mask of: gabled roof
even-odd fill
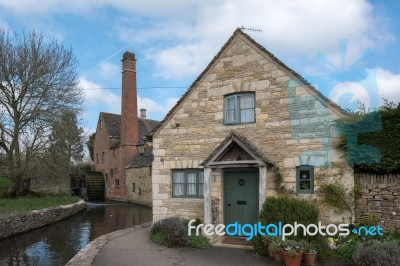
[[[248,140],[245,136],[235,132],[231,132],[225,140],[201,163],[201,165],[208,166],[214,163],[219,161],[229,150],[235,144],[239,146],[259,163],[265,163],[269,165],[275,165],[275,163],[269,156],[265,154]],[[241,161],[236,161],[239,162]]]
[[[120,126],[121,116],[122,115],[103,112],[101,112],[99,118],[103,120],[103,124],[106,129],[108,133],[110,138],[120,138]],[[144,136],[150,132],[158,125],[159,121],[148,119],[138,118],[138,122],[139,138],[143,139]]]
[[[108,113],[104,112],[101,112],[100,115],[100,119],[102,119],[103,123],[103,125],[106,129],[109,135],[109,137],[116,138],[120,138],[120,124],[121,116],[117,114]]]
[[[258,43],[252,38],[247,34],[243,32],[240,28],[237,28],[232,35],[228,40],[222,47],[212,60],[182,96],[171,110],[167,114],[164,118],[147,136],[150,140],[154,132],[158,130],[169,118],[174,112],[177,108],[196,86],[218,59],[238,35],[244,36],[247,40],[258,48],[263,52],[269,56],[272,60],[287,71],[315,93],[323,101],[327,104],[338,110],[343,114],[348,115],[348,112],[343,109],[335,103],[326,97],[313,86],[299,74],[290,68],[286,65],[260,44]]]

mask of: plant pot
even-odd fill
[[[309,253],[303,253],[303,262],[305,266],[315,266],[316,264],[317,253],[316,252],[313,252]]]
[[[278,249],[278,250],[274,252],[274,260],[279,263],[282,263],[283,261],[283,249]]]
[[[283,256],[284,262],[286,266],[299,266],[301,265],[301,261],[303,256],[303,252],[298,252],[296,256],[294,257],[290,257],[287,251],[283,251]]]

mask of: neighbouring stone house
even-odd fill
[[[243,223],[253,223],[266,197],[280,194],[283,186],[285,192],[297,197],[315,201],[319,207],[321,220],[325,222],[340,222],[347,218],[345,213],[337,214],[334,209],[322,203],[323,195],[318,193],[319,182],[330,181],[338,177],[351,189],[354,185],[354,177],[352,168],[346,164],[339,151],[334,148],[339,138],[335,125],[335,120],[348,115],[345,111],[322,95],[299,75],[241,30],[237,29],[214,58],[155,129],[147,136],[147,140],[152,142],[154,158],[152,165],[153,221],[175,215],[188,218],[200,217],[206,223],[230,223],[236,221]],[[281,185],[278,177],[282,177]]]
[[[159,122],[146,118],[146,109],[141,109],[140,119],[138,118],[137,105],[136,64],[135,54],[128,52],[123,54],[122,65],[122,94],[121,115],[101,112],[99,116],[94,143],[94,164],[95,170],[103,173],[106,184],[106,198],[116,200],[129,201],[151,205],[151,172],[152,148],[147,146],[142,140],[144,136],[152,130]],[[141,144],[145,145],[143,154],[138,154],[137,144]]]

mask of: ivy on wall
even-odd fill
[[[361,112],[355,113],[349,118],[338,120],[338,126],[341,132],[344,137],[339,145],[340,149],[344,150],[347,156],[347,161],[354,165],[355,172],[386,173],[400,173],[400,103],[395,104],[392,102],[385,101],[385,103],[379,110],[370,112]]]

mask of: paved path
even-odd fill
[[[142,225],[114,232],[98,238],[92,242],[84,249],[75,256],[67,265],[74,265],[113,266],[129,266],[133,265],[138,266],[178,266],[223,265],[236,266],[250,265],[254,266],[261,265],[281,266],[270,258],[256,255],[253,251],[239,248],[217,247],[206,249],[178,248],[168,248],[164,246],[153,243],[149,237],[150,222]],[[331,266],[348,265],[335,262],[323,262],[318,265]]]

